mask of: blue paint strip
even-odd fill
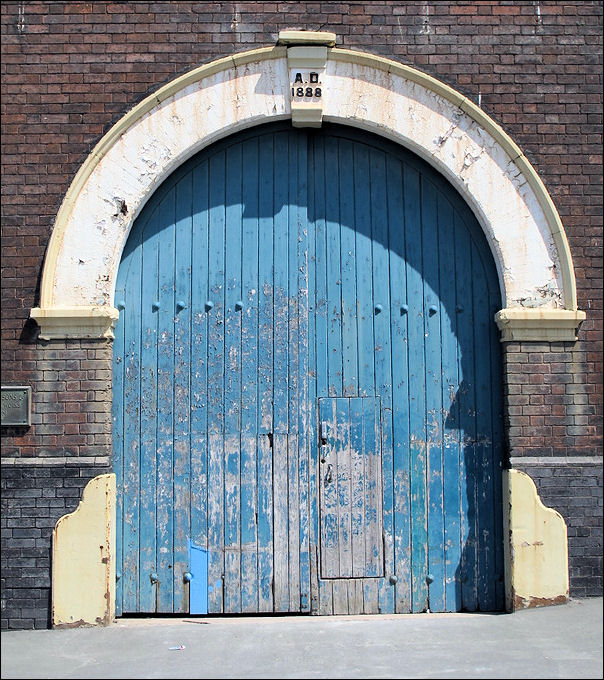
[[[189,550],[189,554],[190,572],[193,577],[189,584],[189,614],[204,615],[208,613],[208,551],[189,540],[188,546]]]

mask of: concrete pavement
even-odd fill
[[[326,617],[288,616],[220,618],[120,619],[110,627],[63,630],[7,631],[2,633],[1,677],[6,680],[17,678],[447,678],[603,678],[602,645],[602,598],[572,600],[565,605],[523,611],[512,614],[438,614]]]

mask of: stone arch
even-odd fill
[[[576,287],[571,256],[561,220],[541,180],[519,148],[499,126],[467,98],[432,77],[388,59],[354,51],[328,47],[323,34],[290,32],[282,45],[245,52],[204,65],[165,85],[126,114],[100,141],[76,175],[57,214],[44,265],[39,306],[30,312],[41,328],[40,338],[110,337],[118,313],[114,306],[115,281],[123,247],[135,218],[158,185],[177,167],[203,147],[240,129],[265,122],[293,117],[294,125],[320,125],[320,119],[364,128],[409,147],[445,175],[470,205],[486,235],[497,266],[504,307],[496,316],[504,340],[573,340],[584,313],[577,310]],[[291,100],[290,68],[303,64],[321,72],[322,98],[305,109]]]

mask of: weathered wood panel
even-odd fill
[[[321,518],[321,577],[337,579],[348,578],[383,577],[384,568],[382,528],[382,465],[379,400],[368,398],[320,398],[319,405],[321,440],[320,480]],[[333,589],[334,607],[340,610],[347,592],[338,585]]]
[[[187,611],[190,544],[207,551],[208,612],[312,611],[324,614],[495,609],[503,605],[501,505],[501,405],[498,344],[491,315],[499,303],[497,278],[486,243],[473,216],[442,178],[409,153],[371,136],[331,126],[319,131],[290,130],[284,125],[250,131],[212,146],[192,159],[161,187],[138,218],[124,254],[115,292],[122,314],[116,331],[114,393],[115,465],[120,491],[118,503],[118,611]],[[318,427],[327,408],[334,435],[322,450]]]

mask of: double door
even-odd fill
[[[414,155],[374,137],[334,125],[315,132],[268,125],[214,144],[186,163],[161,186],[137,218],[124,251],[115,293],[120,314],[114,348],[114,466],[118,479],[118,612],[260,613],[267,612],[364,613],[503,608],[501,493],[501,420],[499,346],[492,318],[501,302],[492,258],[475,218],[447,183]]]

